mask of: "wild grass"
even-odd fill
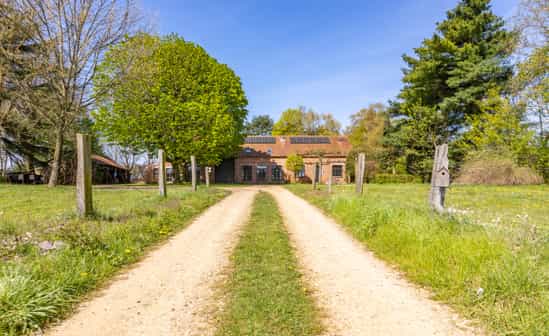
[[[2,246],[3,261],[0,265],[0,335],[24,335],[41,328],[48,323],[66,315],[85,294],[103,283],[124,266],[138,260],[150,246],[165,239],[185,226],[196,215],[225,196],[228,192],[212,189],[192,193],[183,188],[169,189],[169,199],[163,199],[156,196],[157,190],[95,190],[94,195],[98,214],[93,218],[79,219],[74,216],[74,189],[67,187],[51,189],[41,186],[2,186],[0,188],[0,227],[2,240],[15,239],[15,248]],[[63,242],[62,248],[45,252],[38,247],[38,242],[46,240]]]
[[[319,207],[338,221],[356,238],[383,259],[398,266],[412,281],[431,288],[436,299],[449,303],[466,317],[479,321],[490,331],[498,335],[546,335],[549,328],[549,237],[547,233],[549,190],[548,186],[526,187],[455,187],[449,191],[447,205],[457,210],[456,215],[436,215],[428,208],[427,199],[428,185],[366,185],[363,197],[352,193],[352,186],[338,186],[332,194],[323,191],[312,191],[310,186],[290,185],[289,189]]]
[[[246,226],[232,258],[233,270],[225,289],[228,296],[228,302],[216,334],[220,336],[240,335],[265,336],[269,335],[286,336],[293,335],[298,336],[317,335],[322,331],[317,310],[307,288],[302,281],[294,251],[290,243],[275,201],[271,196],[265,193],[260,193],[254,203],[251,217]]]

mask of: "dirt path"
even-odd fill
[[[320,304],[326,309],[327,317],[328,335],[354,336],[401,335],[474,335],[472,329],[466,327],[466,322],[460,319],[446,307],[429,299],[426,291],[417,288],[401,278],[399,274],[377,259],[355,241],[333,221],[302,199],[280,187],[273,187],[268,189],[275,197],[278,202],[308,278],[316,291]]]
[[[46,335],[72,336],[99,335],[103,336],[116,335],[181,335],[185,336],[209,334],[207,316],[202,311],[211,299],[213,282],[217,281],[215,275],[229,263],[228,256],[235,243],[240,226],[245,223],[250,211],[255,191],[234,189],[232,194],[206,211],[187,228],[173,238],[165,245],[154,251],[135,267],[116,280],[97,297],[81,305],[76,314],[58,326],[48,331]]]

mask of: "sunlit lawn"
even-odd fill
[[[497,225],[511,227],[526,225],[549,230],[549,185],[523,186],[475,186],[453,185],[447,190],[446,207],[456,211],[457,215],[461,217],[467,217],[480,224],[487,225]],[[366,197],[381,200],[385,203],[422,209],[428,208],[428,200],[429,186],[425,184],[366,184],[363,189]],[[336,192],[353,194],[355,185],[342,185],[333,187]],[[326,186],[321,186],[321,190],[326,190]]]
[[[321,186],[321,191],[313,191],[310,185],[289,185],[287,188],[320,208],[335,219],[358,240],[362,242],[378,256],[397,266],[412,281],[431,288],[436,298],[452,305],[465,316],[479,321],[496,335],[546,335],[549,328],[549,186],[452,186],[448,192],[446,205],[450,214],[439,215],[429,209],[428,200],[429,185],[415,184],[387,185],[367,184],[361,197],[354,192],[354,185],[336,186],[331,194],[327,193],[326,186]]]
[[[75,187],[58,187],[50,190],[45,186],[0,185],[0,335],[20,335],[27,334],[68,313],[85,294],[109,278],[125,265],[135,262],[153,245],[166,239],[183,228],[198,214],[227,195],[228,191],[201,188],[198,192],[190,192],[189,187],[169,186],[167,199],[161,198],[156,188],[128,190],[126,186],[121,189],[95,189],[93,193],[96,213],[89,218],[81,219],[75,215]]]

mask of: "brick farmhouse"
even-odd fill
[[[321,183],[327,183],[331,175],[333,184],[344,183],[347,179],[345,164],[348,155],[351,150],[351,145],[346,136],[252,136],[246,138],[238,154],[233,158],[225,159],[218,167],[213,167],[210,180],[214,183],[270,184],[280,184],[294,181],[301,182],[312,182],[315,171],[315,165],[319,166],[319,175],[317,179]],[[303,157],[304,169],[294,176],[294,172],[288,171],[286,167],[287,157],[292,154],[297,154]],[[157,182],[158,174],[158,164],[156,163],[147,167],[145,171],[145,183]],[[172,165],[168,162],[166,163],[167,179],[170,183],[174,179]],[[205,181],[205,167],[197,167],[197,174],[200,181]],[[190,167],[188,167],[187,175],[190,175]]]
[[[214,169],[213,180],[218,183],[248,183],[252,184],[273,183],[285,183],[294,180],[294,172],[286,170],[286,158],[292,154],[297,154],[303,157],[305,168],[295,176],[299,182],[312,182],[315,171],[315,165],[320,166],[318,180],[322,183],[327,183],[330,176],[333,178],[332,183],[344,183],[346,179],[345,163],[351,147],[347,137],[343,136],[255,136],[246,138],[241,150],[237,156],[233,159],[226,160],[220,165]]]

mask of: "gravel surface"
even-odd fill
[[[189,226],[164,245],[151,253],[141,262],[114,281],[96,297],[81,305],[75,314],[61,324],[47,331],[46,335],[72,336],[99,335],[103,336],[116,335],[151,335],[208,335],[212,334],[207,315],[204,311],[211,302],[214,292],[213,288],[217,276],[229,262],[229,256],[236,242],[239,230],[248,218],[255,193],[255,190],[233,189],[233,193],[225,199],[208,209]]]
[[[267,188],[276,198],[297,251],[306,276],[314,289],[319,303],[326,313],[327,335],[337,336],[418,335],[473,335],[481,333],[468,326],[467,322],[461,319],[447,307],[429,299],[429,293],[407,282],[399,273],[387,266],[341,229],[339,225],[304,200],[281,187]]]

